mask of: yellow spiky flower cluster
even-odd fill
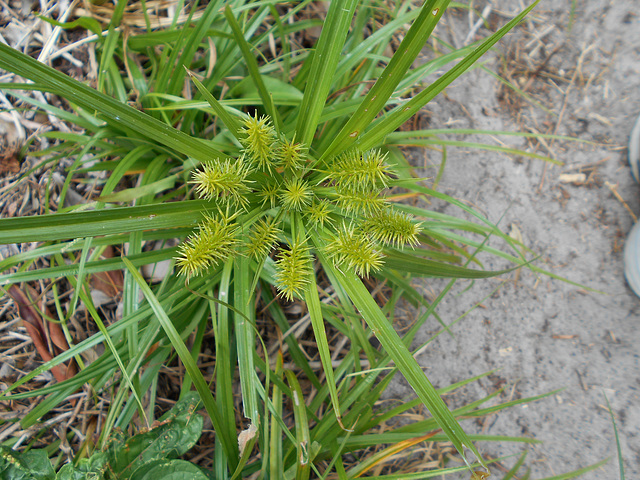
[[[207,216],[198,229],[180,246],[177,261],[179,273],[188,279],[240,254],[249,256],[261,264],[275,248],[275,283],[281,295],[288,300],[301,296],[314,272],[312,263],[314,248],[322,248],[325,254],[337,267],[351,270],[361,276],[367,276],[381,268],[384,262],[384,248],[400,248],[417,245],[421,225],[410,215],[400,211],[386,200],[385,192],[391,184],[393,171],[386,161],[386,156],[377,150],[367,152],[351,151],[326,161],[320,169],[305,146],[286,139],[277,132],[268,117],[246,117],[243,125],[241,143],[243,147],[239,158],[212,159],[192,174],[192,182],[199,197],[216,203],[218,214]],[[315,231],[322,247],[299,231]]]

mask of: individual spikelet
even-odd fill
[[[209,161],[204,164],[202,169],[193,173],[191,183],[194,183],[196,191],[201,198],[208,200],[219,200],[222,204],[227,205],[246,207],[247,201],[246,196],[251,190],[247,178],[250,173],[250,168],[244,163],[242,158],[237,160],[229,159],[222,160],[216,159]]]
[[[421,224],[414,221],[411,215],[390,208],[386,208],[373,213],[364,224],[363,229],[375,240],[383,244],[400,248],[406,245],[414,246],[419,243],[418,238],[421,228]]]
[[[277,240],[278,235],[281,231],[272,219],[266,221],[263,219],[259,219],[253,226],[248,236],[248,240],[245,244],[247,255],[257,259],[261,259],[267,256],[272,249]]]
[[[355,271],[357,275],[365,277],[371,273],[369,272],[379,270],[383,263],[383,255],[378,248],[374,240],[365,233],[358,231],[352,226],[347,226],[343,225],[338,231],[331,242],[325,247],[325,252],[337,267]]]
[[[276,149],[276,155],[278,159],[278,165],[280,168],[287,169],[294,171],[301,169],[306,161],[306,150],[302,144],[296,143],[295,138],[291,141],[278,141]]]
[[[238,243],[238,226],[233,222],[235,215],[231,216],[221,212],[217,215],[207,216],[200,226],[197,232],[189,236],[187,240],[178,247],[178,256],[176,261],[179,271],[178,276],[186,276],[187,280],[224,260],[235,255],[235,249]]]
[[[305,180],[295,177],[290,179],[285,180],[283,187],[280,192],[279,197],[284,208],[289,211],[300,212],[310,205],[313,195],[313,190]]]
[[[301,296],[304,290],[310,282],[310,277],[313,273],[311,264],[312,258],[308,247],[305,240],[300,239],[296,239],[289,245],[289,249],[281,249],[276,264],[276,286],[279,292],[286,300],[291,301],[294,296]]]
[[[382,154],[379,150],[373,150],[368,152],[350,151],[335,158],[332,162],[327,172],[327,176],[331,183],[335,186],[337,191],[355,191],[365,193],[376,191],[380,191],[388,186],[389,174],[391,173],[390,168],[385,162],[386,156]]]
[[[258,118],[256,114],[255,118],[250,116],[245,119],[244,126],[241,131],[244,137],[241,141],[244,148],[244,152],[253,164],[261,170],[270,172],[277,166],[278,160],[276,152],[277,140],[277,134],[269,118],[265,116]]]

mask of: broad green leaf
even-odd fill
[[[203,425],[203,418],[196,412],[200,400],[197,393],[193,392],[179,400],[172,409],[159,419],[158,426],[147,431],[135,435],[128,439],[121,445],[116,445],[116,448],[109,448],[111,468],[120,476],[126,479],[133,472],[152,461],[159,460],[173,459],[182,455],[194,446],[200,437]]]
[[[218,289],[218,301],[214,303],[212,295],[209,303],[214,331],[214,336],[216,351],[216,362],[220,367],[216,369],[216,383],[215,387],[216,399],[220,407],[224,427],[227,435],[232,436],[236,434],[235,417],[235,406],[233,392],[233,383],[236,370],[236,361],[231,352],[232,347],[231,342],[232,335],[230,330],[229,311],[231,310],[226,302],[231,300],[232,296],[231,284],[233,275],[234,259],[228,259],[224,264]],[[222,469],[222,465],[215,467]]]
[[[0,477],[4,480],[55,480],[55,473],[51,463],[45,450],[29,450],[25,452],[21,452],[15,451],[7,447],[0,446]]]
[[[257,389],[258,379],[256,375],[253,359],[253,353],[256,347],[254,318],[255,312],[253,305],[253,293],[250,289],[250,278],[249,259],[245,256],[238,256],[234,261],[234,304],[240,311],[234,315],[237,354],[244,413],[245,417],[250,419],[253,425],[258,426],[260,422],[258,406]]]
[[[79,273],[80,265],[76,264],[65,265],[26,271],[19,271],[4,275],[0,275],[0,284],[2,286],[15,283],[57,278],[76,275]],[[156,263],[174,258],[177,251],[176,247],[167,249],[150,251],[128,257],[132,264],[137,267],[144,265]],[[124,268],[124,264],[121,258],[116,257],[103,260],[97,260],[88,262],[84,264],[84,271],[86,275],[107,271],[120,270]]]
[[[385,251],[385,266],[402,272],[415,274],[421,276],[443,278],[486,278],[501,275],[509,272],[521,267],[518,266],[508,269],[497,271],[474,270],[463,267],[430,260],[396,250],[389,249]]]
[[[209,480],[208,476],[204,474],[202,470],[194,464],[185,460],[165,460],[159,459],[140,466],[131,476],[129,480]]]
[[[163,179],[143,186],[127,189],[118,190],[118,192],[107,195],[102,195],[97,199],[99,202],[110,203],[122,202],[123,203],[128,203],[145,196],[154,195],[166,190],[173,189],[180,175],[172,175]]]
[[[272,403],[274,407],[274,411],[270,416],[271,420],[270,424],[269,441],[269,445],[268,470],[271,478],[277,478],[283,470],[283,441],[282,428],[277,420],[278,417],[282,418],[282,390],[274,383],[272,397]],[[275,374],[277,379],[281,380],[283,377],[283,371],[282,366],[283,360],[281,352],[277,353]]]
[[[56,480],[85,480],[89,479],[96,480],[104,480],[104,474],[108,467],[108,458],[106,452],[94,451],[89,458],[81,458],[75,463],[69,463],[63,466],[57,473]]]
[[[96,19],[88,17],[81,17],[71,22],[64,22],[62,23],[55,20],[44,15],[36,15],[39,19],[48,23],[54,26],[58,26],[64,29],[71,30],[80,27],[90,31],[96,35],[100,36],[102,33],[102,29],[100,23]]]
[[[309,424],[307,418],[305,402],[301,388],[294,374],[289,370],[285,370],[286,377],[291,388],[293,405],[296,434],[296,447],[297,453],[295,467],[295,480],[308,480],[311,468],[310,464],[312,460],[311,455],[311,445],[309,433]]]
[[[135,207],[126,207],[92,211],[0,219],[0,243],[53,241],[131,232],[165,228],[171,228],[197,225],[203,218],[203,212],[210,203],[199,200]]]
[[[309,278],[310,280],[304,293],[304,297],[310,316],[315,339],[323,368],[326,378],[326,386],[328,387],[331,400],[336,418],[339,424],[344,428],[343,424],[334,372],[332,364],[328,341],[321,309],[321,306],[314,272]]]

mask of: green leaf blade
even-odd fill
[[[345,0],[338,2],[332,2],[312,59],[311,71],[309,75],[309,80],[304,90],[304,96],[299,111],[303,113],[298,116],[296,130],[296,138],[302,143],[307,145],[311,144],[330,89],[333,82],[333,78],[345,41],[353,14],[358,3],[358,0]]]

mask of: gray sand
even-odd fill
[[[640,478],[640,330],[638,326],[640,302],[628,288],[623,277],[622,246],[634,220],[606,183],[613,184],[634,213],[640,214],[640,188],[631,178],[625,150],[634,120],[640,113],[640,4],[637,0],[579,1],[571,33],[567,32],[571,1],[543,1],[534,12],[532,24],[508,37],[498,49],[500,56],[519,44],[521,61],[535,69],[553,50],[558,49],[541,71],[549,74],[535,77],[528,92],[557,115],[553,116],[530,104],[508,108],[498,100],[498,82],[480,69],[469,73],[428,106],[428,128],[466,128],[526,131],[527,127],[599,143],[594,145],[548,140],[546,146],[528,147],[521,138],[499,137],[504,144],[548,155],[551,151],[565,166],[547,166],[539,160],[474,150],[451,149],[440,190],[473,205],[506,232],[521,232],[524,242],[541,256],[536,265],[605,293],[599,294],[525,270],[474,284],[460,282],[437,310],[446,322],[452,321],[490,293],[503,280],[510,280],[453,329],[456,338],[442,334],[419,358],[433,384],[440,387],[496,368],[500,371],[448,400],[452,406],[480,398],[507,382],[503,400],[531,396],[561,388],[565,390],[536,403],[510,409],[479,423],[468,419],[463,424],[471,432],[532,437],[545,442],[530,449],[527,462],[532,468],[532,478],[542,478],[567,472],[612,456],[610,463],[583,478],[609,480],[619,478],[614,434],[604,395],[608,397],[617,418],[627,478]],[[469,27],[466,13],[449,20],[451,29],[439,27],[438,33],[448,41],[463,42]],[[494,457],[521,450],[524,446],[479,441],[480,451]],[[582,172],[588,177],[583,184],[564,183],[562,175]],[[431,319],[417,341],[424,341],[439,329]],[[494,2],[504,12],[516,12],[517,1]],[[425,287],[438,294],[445,283],[425,282]],[[472,136],[465,140],[497,144],[491,137]],[[484,264],[487,269],[500,269],[506,265],[495,259]],[[459,215],[453,207],[435,204],[433,208]],[[399,381],[396,393],[407,394],[409,389]],[[487,66],[496,72],[500,62],[495,58]],[[428,153],[428,163],[437,164],[439,156]],[[542,34],[550,29],[539,43],[531,33]],[[487,2],[475,2],[480,12]],[[504,462],[509,467],[516,458]],[[420,172],[433,175],[433,169]]]

